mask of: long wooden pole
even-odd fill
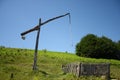
[[[70,18],[70,13],[66,13],[66,14],[52,18],[42,23],[41,22],[41,26],[45,24],[47,24],[47,23],[59,18],[63,17],[67,15],[69,15]],[[22,33],[21,32],[21,36],[24,36],[26,34],[39,29],[39,25],[38,25],[33,28],[26,31]]]

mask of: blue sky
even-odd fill
[[[42,26],[40,34],[39,46],[39,50],[46,49],[52,51],[64,52],[66,51],[70,52],[75,53],[75,46],[80,40],[83,37],[89,33],[95,34],[95,35],[99,36],[99,37],[104,35],[105,36],[113,40],[113,41],[117,41],[120,40],[120,0],[0,0],[0,45],[3,45],[7,47],[24,48],[34,49],[35,45],[36,38],[37,32],[32,32],[26,35],[26,40],[22,40],[20,34],[21,33],[36,26],[39,22],[39,18],[41,18],[43,22],[51,18],[68,13],[69,11],[71,14],[71,25],[69,24],[69,20],[68,16],[55,20],[46,24]],[[70,29],[70,27],[72,29],[72,33]]]

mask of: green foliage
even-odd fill
[[[81,39],[81,40],[78,44],[77,42],[76,49],[76,55],[85,57],[98,58],[114,59],[119,59],[117,55],[118,55],[119,52],[118,47],[115,43],[116,42],[114,42],[110,39],[104,36],[100,37],[95,36],[97,35],[91,34],[89,34],[87,35]]]
[[[80,40],[82,41],[76,45],[76,54],[79,56],[90,57],[94,56],[90,53],[96,54],[94,53],[93,53],[95,49],[94,45],[96,44],[97,38],[96,36],[92,34],[89,34]]]
[[[118,45],[117,46],[118,50],[117,56],[120,60],[120,40],[114,44]]]
[[[62,64],[66,64],[76,62],[96,63],[102,63],[102,62],[106,63],[110,63],[111,65],[111,78],[113,78],[120,79],[120,75],[119,77],[120,71],[120,61],[116,60],[99,59],[89,58],[80,57],[73,54],[67,53],[57,52],[53,52],[47,51],[46,53],[42,50],[43,51],[38,51],[38,59],[37,64],[38,70],[36,71],[32,71],[33,60],[34,56],[34,50],[23,49],[13,48],[4,48],[1,50],[0,57],[0,80],[89,80],[101,80],[101,77],[89,76],[85,76],[77,77],[72,74],[64,74],[61,68]],[[13,79],[11,79],[11,74],[13,74]]]

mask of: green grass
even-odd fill
[[[109,63],[111,64],[110,71],[111,71],[110,76],[111,78],[120,79],[120,61],[116,60],[98,59],[89,58],[79,57],[74,54],[59,52],[52,52],[43,50],[38,52],[38,59],[37,63],[38,69],[37,71],[33,71],[32,69],[33,63],[34,54],[34,50],[25,49],[9,48],[0,48],[0,80],[1,80],[105,80],[100,77],[90,76],[82,76],[78,78],[75,76],[71,74],[64,74],[62,70],[61,69],[62,64],[66,64],[74,62],[78,62],[95,63]],[[11,75],[13,72],[13,78],[11,79]]]

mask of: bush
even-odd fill
[[[114,59],[118,59],[117,55],[119,51],[117,45],[114,43],[116,42],[114,42],[110,39],[104,36],[100,37],[95,36],[97,35],[91,34],[89,34],[87,35],[81,39],[81,40],[78,44],[77,42],[76,49],[76,55],[86,57],[97,58],[101,58]]]

